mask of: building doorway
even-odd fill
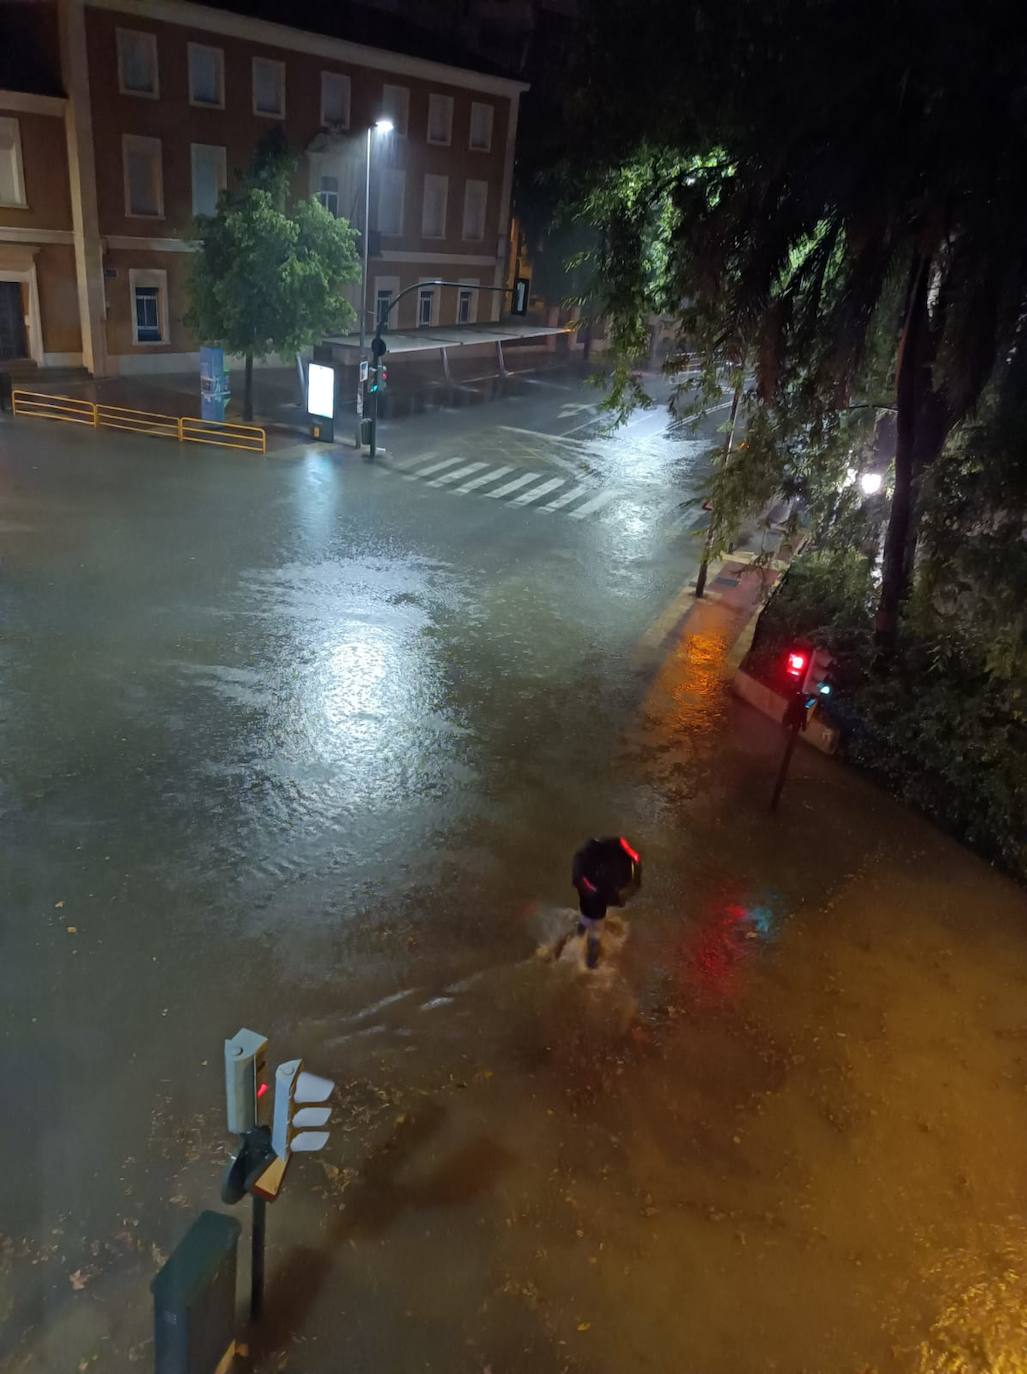
[[[0,281],[0,361],[10,361],[24,359],[30,355],[24,317],[24,309],[21,284],[16,281]]]

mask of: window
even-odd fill
[[[285,118],[285,63],[278,61],[255,57],[252,64],[253,78],[253,113],[270,118]]]
[[[408,128],[409,92],[407,88],[386,83],[383,87],[382,102],[382,115],[390,119],[397,134],[406,136]]]
[[[168,342],[168,325],[166,271],[131,269],[129,273],[133,331],[133,342],[140,344],[160,344]]]
[[[375,312],[375,323],[380,326],[387,326],[389,322],[389,308],[391,304],[393,294],[391,289],[380,287],[376,289]]]
[[[398,236],[403,234],[405,184],[405,173],[401,170],[386,167],[380,172],[378,206],[378,228],[381,235]]]
[[[320,175],[317,198],[328,212],[336,218],[339,214],[339,178],[331,175]]]
[[[150,33],[120,28],[116,29],[119,89],[120,93],[156,99],[159,94],[157,51],[156,35]]]
[[[469,146],[472,150],[491,151],[494,113],[494,106],[477,102],[472,102],[471,109]]]
[[[454,102],[452,97],[434,93],[429,96],[428,126],[427,141],[431,144],[449,146],[451,138]]]
[[[425,237],[441,239],[445,237],[448,190],[448,177],[426,174],[424,180],[424,189],[422,219],[422,233]]]
[[[323,126],[333,126],[348,130],[350,119],[350,78],[346,75],[330,72],[321,72],[321,122]]]
[[[418,294],[418,310],[417,323],[418,327],[429,327],[433,322],[435,290],[431,287],[420,287]]]
[[[463,239],[468,240],[479,241],[484,238],[488,183],[480,180],[469,180],[466,182],[463,225]]]
[[[475,290],[470,287],[461,287],[458,292],[457,313],[457,323],[466,324],[475,322],[476,316]]]
[[[188,47],[188,57],[190,104],[215,108],[224,108],[224,76],[223,53],[222,49],[189,42]]]
[[[129,216],[159,218],[163,216],[162,155],[160,139],[123,134],[123,148],[125,213]]]
[[[0,205],[18,207],[26,207],[19,123],[17,119],[3,116],[0,120]]]
[[[226,148],[220,146],[191,144],[192,183],[192,208],[194,216],[212,216],[216,213],[219,194],[227,184]]]

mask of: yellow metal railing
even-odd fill
[[[263,427],[224,421],[210,421],[192,417],[178,417],[81,399],[15,389],[11,392],[14,415],[51,419],[98,428],[102,427],[175,439],[179,442],[215,445],[261,455],[266,454],[266,432]]]

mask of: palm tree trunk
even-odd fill
[[[244,389],[243,400],[243,422],[251,422],[253,418],[253,353],[248,351],[245,355]]]
[[[875,622],[875,634],[881,655],[886,658],[894,652],[897,636],[899,611],[909,589],[912,568],[911,545],[915,539],[914,490],[917,473],[918,423],[924,391],[928,384],[925,372],[924,345],[927,333],[929,259],[918,257],[912,272],[907,313],[899,346],[896,389],[897,395],[895,482],[884,546],[881,590]]]

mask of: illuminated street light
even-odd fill
[[[367,282],[368,283],[370,199],[372,134],[377,133],[387,135],[393,131],[394,125],[390,118],[381,117],[367,128],[366,139],[364,214],[362,241],[362,268],[359,313],[359,360],[362,365],[366,359]],[[360,450],[362,435],[362,405],[357,412],[355,447]],[[363,387],[363,379],[358,380],[358,389]]]
[[[860,478],[861,489],[865,495],[870,496],[876,494],[881,488],[883,480],[881,474],[872,472],[864,472]]]

